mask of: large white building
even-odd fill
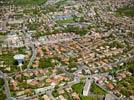
[[[35,89],[35,93],[38,94],[42,94],[46,93],[46,91],[53,89],[54,89],[55,86],[49,86],[47,87],[46,87]]]
[[[91,80],[88,79],[88,81],[87,79],[83,90],[83,94],[84,96],[88,96],[89,90],[90,92],[91,82],[92,84]]]

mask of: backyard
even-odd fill
[[[131,95],[134,95],[133,91],[134,89],[134,77],[132,76],[130,76],[122,80],[117,83],[116,88],[118,90],[124,95],[128,97]]]

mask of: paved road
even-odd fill
[[[27,66],[27,70],[29,70],[36,57],[37,53],[37,51],[35,47],[33,42],[31,41],[30,40],[32,51],[32,56],[30,60],[28,65]]]
[[[13,100],[13,98],[11,96],[9,87],[6,75],[1,71],[0,72],[0,77],[3,78],[5,83],[4,84],[5,91],[7,99],[8,100]]]
[[[65,70],[66,66],[60,66],[62,67],[57,67],[57,70],[61,70],[63,72],[68,76],[73,78],[74,77],[73,73],[70,73]]]
[[[56,100],[54,96],[53,98],[52,91],[52,90],[48,91],[46,93],[52,100]]]
[[[76,84],[80,82],[78,81],[71,81],[73,82],[69,82],[64,86],[59,86],[61,87],[57,90],[61,90],[61,89],[70,87],[74,84]],[[107,76],[108,74],[108,72],[104,73],[97,74],[87,75],[86,77],[91,79],[92,81],[93,79],[93,77],[100,75],[102,75]],[[59,67],[58,69],[63,71],[68,75],[69,75],[74,76],[75,75],[75,71],[74,74],[74,75],[72,73],[70,74],[69,72],[65,71],[65,67]],[[45,92],[53,99],[51,100],[55,100],[52,95],[52,94],[50,93],[55,89],[49,89],[51,90]],[[118,64],[119,64],[123,62],[128,61],[134,57],[129,57],[131,58],[128,58],[122,61],[118,62],[117,62],[113,65]],[[117,98],[115,95],[113,96],[116,98]],[[105,88],[103,89],[107,91]],[[80,68],[79,70],[81,70]],[[43,92],[43,94],[44,94],[44,93]],[[39,94],[38,93],[38,95],[39,95]],[[51,91],[51,92],[50,92],[50,91]]]
[[[30,34],[28,33],[26,33],[25,29],[25,24],[23,24],[23,27],[22,32],[27,34],[26,35],[27,39],[28,37],[29,42],[31,45],[30,44],[32,51],[32,56],[30,60],[28,65],[27,66],[27,70],[29,70],[32,64],[36,57],[37,53],[37,51],[34,45],[34,41],[33,43],[32,38]],[[23,35],[23,40],[26,42],[25,37],[25,35]],[[28,45],[26,45],[27,43],[25,43],[26,49],[27,47],[28,49]]]

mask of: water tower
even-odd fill
[[[21,67],[24,60],[24,57],[26,57],[22,54],[18,54],[14,56],[14,59],[17,60],[18,64],[18,65],[20,68],[22,72],[22,68]]]

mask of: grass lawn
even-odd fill
[[[60,6],[66,3],[67,0],[60,0],[60,1],[55,4],[55,5]]]
[[[21,54],[25,54],[26,48],[22,47],[20,48],[18,48],[18,53]]]
[[[52,59],[50,58],[45,59],[47,58],[41,58],[39,64],[40,67],[43,68],[47,68],[52,67],[52,61],[51,63]]]
[[[128,16],[129,16],[133,17],[134,15],[134,7],[122,7],[124,8],[119,8],[116,12],[116,14],[120,16],[125,16],[123,15]]]
[[[7,54],[4,54],[0,56],[0,60],[6,62],[4,63],[8,66],[6,67],[10,66],[12,71],[17,71],[17,69],[18,69],[16,65],[14,65],[14,60],[13,56],[15,56],[11,53]],[[1,68],[2,72],[3,71],[5,70]]]
[[[72,17],[71,19],[63,20],[59,20],[55,22],[59,24],[61,24],[59,25],[66,23],[73,23],[74,21]]]
[[[46,58],[41,58],[39,61],[39,67],[44,68],[54,67],[55,66],[60,64],[61,63],[62,63],[59,58],[55,57],[50,57]]]
[[[79,84],[74,84],[72,87],[73,90],[78,93],[81,94],[83,90],[84,84],[82,83],[77,83]]]
[[[91,92],[95,93],[93,94],[105,95],[106,93],[106,92],[94,83],[91,85]]]
[[[28,4],[33,5],[38,4],[36,5],[44,3],[48,0],[14,0],[14,4],[19,5],[27,5]]]
[[[76,27],[69,26],[65,28],[63,28],[65,29],[61,31],[66,32],[73,32],[82,36],[86,35],[89,31],[89,29],[88,28],[84,28]]]
[[[54,97],[58,97],[59,95],[57,90],[56,90],[52,92],[52,94]]]
[[[39,67],[44,68],[54,67],[56,64],[57,63],[52,61],[56,59],[52,58],[41,58],[39,63]]]
[[[81,100],[102,100],[102,99],[96,96],[81,96]]]

